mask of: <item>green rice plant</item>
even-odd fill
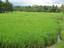
[[[5,48],[46,48],[44,47],[49,46],[55,43],[56,43],[57,39],[57,30],[56,30],[58,27],[57,22],[56,24],[55,19],[52,18],[55,16],[60,16],[64,14],[60,13],[50,13],[38,12],[40,13],[36,12],[35,13],[33,12],[10,12],[8,13],[4,13],[0,14],[0,36],[1,34],[0,38],[0,42],[1,46],[0,47]]]

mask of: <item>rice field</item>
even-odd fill
[[[1,13],[0,16],[0,48],[46,48],[46,46],[49,46],[56,43],[57,41],[57,30],[58,26],[56,22],[55,23],[56,19],[55,21],[54,17],[59,16],[64,16],[62,13],[51,13],[37,12],[10,12],[8,13]]]

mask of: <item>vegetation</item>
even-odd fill
[[[62,41],[56,44],[56,48],[64,48],[64,41]]]
[[[15,9],[16,11],[19,10],[19,11],[26,11],[26,12],[52,12],[57,10],[54,9],[54,10],[52,9],[53,7],[50,6],[37,6],[37,5],[34,5],[34,6],[24,6],[24,7],[16,6],[14,9]],[[55,7],[55,6],[54,7]]]
[[[12,4],[9,2],[8,1],[8,0],[5,2],[3,2],[0,0],[0,13],[11,11],[13,10]]]
[[[0,0],[0,48],[47,48],[45,47],[50,46],[56,43],[58,39],[58,35],[60,39],[63,40],[64,40],[64,13],[61,12],[64,12],[64,6],[62,3],[61,7],[56,6],[58,5],[54,6],[56,5],[48,6],[40,6],[36,5],[32,6],[14,6],[7,0],[5,1],[7,2],[3,2]],[[57,44],[56,48],[63,48],[64,41],[58,43]],[[14,12],[9,12],[12,11]]]
[[[4,13],[0,14],[0,36],[1,34],[0,41],[0,47],[3,48],[8,48],[6,47],[11,48],[46,48],[44,47],[49,46],[56,43],[57,39],[57,30],[58,26],[56,22],[55,23],[55,19],[53,19],[53,17],[58,16],[63,16],[63,14],[61,13],[47,13],[39,12],[41,13],[34,12],[36,13],[30,12],[11,12],[13,13],[9,12],[11,13]]]
[[[5,1],[7,2],[3,2],[0,0],[0,12],[4,12],[13,11],[18,11],[31,12],[64,12],[64,4],[61,5],[61,7],[56,6],[58,5],[54,6],[56,5],[48,6],[40,6],[36,5],[30,6],[14,6],[7,0]]]
[[[64,5],[62,3],[61,7],[56,6],[58,5],[54,6],[56,5],[48,6],[40,6],[36,5],[32,6],[16,6],[12,9],[15,11],[19,11],[30,12],[64,12]]]

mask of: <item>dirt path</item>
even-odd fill
[[[47,47],[48,48],[56,48],[56,45],[51,45],[53,46]]]

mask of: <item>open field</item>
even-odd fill
[[[54,21],[57,21],[53,18],[56,16],[64,16],[62,13],[48,13],[38,12],[40,13],[36,12],[13,12],[11,13],[4,13],[0,14],[0,48],[46,48],[44,47],[49,46],[55,43],[56,43],[57,39],[57,30],[58,26],[56,22]]]

